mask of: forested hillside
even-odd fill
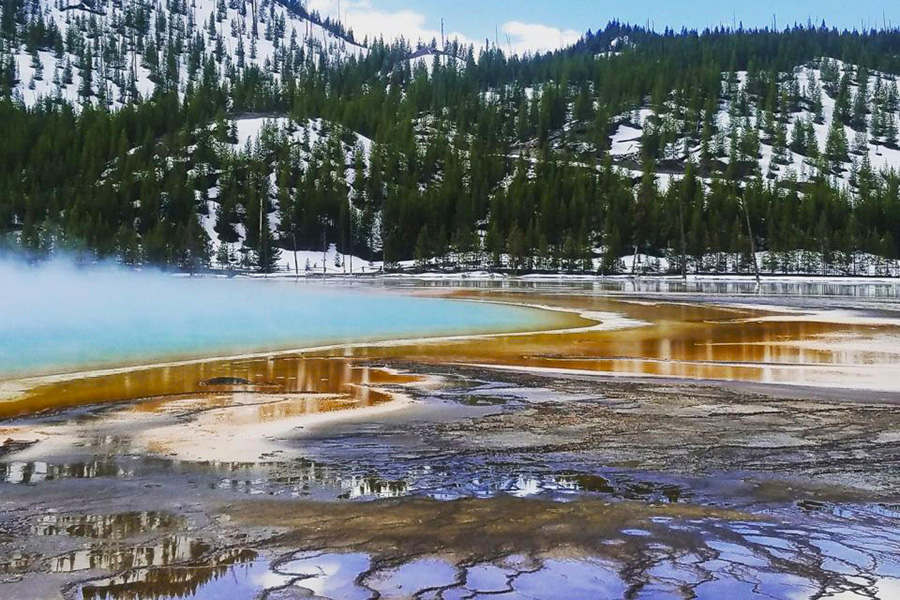
[[[413,261],[417,267],[614,273],[637,268],[661,272],[751,272],[755,258],[763,273],[896,274],[900,249],[900,148],[898,144],[900,31],[840,32],[817,25],[778,32],[755,30],[656,33],[614,22],[564,51],[538,56],[506,56],[501,49],[357,39],[340,25],[306,12],[301,4],[274,0],[129,0],[67,4],[65,0],[4,0],[0,24],[0,244],[40,257],[56,252],[176,268],[306,269],[292,253],[330,248],[390,268]]]

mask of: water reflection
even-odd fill
[[[135,409],[142,412],[155,412],[171,403],[191,398],[199,398],[209,402],[224,404],[228,399],[242,394],[299,395],[306,394],[333,395],[337,398],[322,403],[322,411],[346,408],[347,402],[360,406],[368,406],[390,401],[390,396],[374,387],[405,384],[419,380],[415,377],[358,364],[351,360],[306,358],[297,356],[280,356],[268,358],[203,362],[141,369],[48,384],[34,388],[19,398],[0,404],[0,419],[49,410],[141,400]],[[298,401],[298,407],[289,403],[259,411],[259,419],[272,419],[309,410],[309,403]],[[96,440],[104,444],[118,440]]]
[[[886,375],[885,367],[900,362],[900,327],[849,322],[821,322],[817,319],[769,320],[775,313],[754,309],[629,300],[592,295],[520,293],[468,290],[457,295],[488,300],[531,303],[596,313],[610,328],[620,322],[623,327],[611,330],[581,330],[564,334],[537,333],[525,336],[499,336],[489,340],[462,340],[438,344],[419,343],[392,347],[353,348],[349,351],[355,357],[380,360],[389,359],[442,363],[455,362],[534,368],[704,379],[834,386],[887,390],[897,389],[898,383]],[[635,320],[645,326],[634,326]]]
[[[69,573],[77,571],[100,569],[113,571],[140,568],[165,566],[199,559],[210,551],[211,547],[208,543],[185,536],[170,536],[146,546],[126,547],[119,547],[102,543],[93,544],[89,548],[72,551],[47,560],[47,568],[53,573]]]
[[[387,285],[414,288],[450,289],[468,289],[549,292],[556,291],[625,294],[670,294],[715,295],[806,297],[817,296],[888,300],[900,299],[900,284],[883,281],[863,283],[852,283],[838,280],[832,281],[763,281],[758,291],[754,280],[692,280],[685,282],[678,278],[600,278],[590,277],[585,280],[571,279],[562,280],[521,278],[517,279],[502,278],[492,279],[429,280],[425,279],[406,282],[391,282]]]
[[[464,498],[491,498],[501,495],[525,497],[597,494],[618,499],[657,503],[676,503],[690,501],[695,493],[685,485],[663,476],[654,481],[649,474],[636,475],[626,471],[601,474],[577,471],[516,473],[517,465],[504,465],[456,458],[450,465],[440,461],[424,466],[394,464],[390,457],[362,475],[355,464],[329,464],[303,460],[279,464],[269,476],[252,479],[224,478],[211,487],[251,495],[270,495],[348,500],[393,498],[405,496],[423,496],[445,500]]]
[[[677,503],[691,500],[695,494],[683,484],[664,478],[653,480],[648,474],[638,477],[628,472],[611,472],[603,475],[579,471],[515,473],[516,465],[502,465],[459,459],[448,465],[438,461],[426,466],[396,465],[388,457],[387,462],[364,474],[357,473],[358,466],[351,464],[328,464],[305,460],[279,464],[270,476],[251,479],[224,478],[211,487],[251,495],[269,495],[349,500],[394,498],[405,496],[424,496],[445,500],[471,497],[478,498],[492,498],[502,494],[523,497],[599,494],[618,499],[658,503]]]
[[[0,405],[0,418],[86,405],[139,401],[135,410],[152,413],[166,407],[223,406],[261,394],[282,396],[281,401],[248,411],[240,418],[260,422],[305,414],[381,404],[391,397],[377,388],[414,382],[417,378],[363,365],[355,361],[401,360],[431,362],[461,362],[537,368],[711,379],[891,389],[897,385],[884,375],[884,366],[900,362],[900,328],[809,320],[757,320],[773,314],[762,310],[644,301],[574,293],[570,287],[550,293],[467,289],[453,295],[483,300],[537,304],[595,313],[608,326],[622,320],[622,329],[600,331],[583,329],[566,334],[539,333],[437,343],[341,348],[321,353],[330,357],[286,356],[240,360],[222,360],[142,369],[43,385]],[[289,398],[306,394],[329,395],[328,399]],[[112,447],[121,440],[97,440]]]
[[[81,587],[81,599],[185,598],[280,598],[368,599],[374,594],[384,598],[460,598],[513,597],[550,599],[639,597],[644,598],[798,598],[837,597],[893,598],[900,587],[900,564],[895,557],[900,539],[895,528],[877,526],[854,517],[807,522],[789,513],[778,513],[777,518],[737,520],[733,518],[664,516],[652,517],[639,524],[613,524],[598,538],[585,538],[582,542],[535,549],[525,537],[504,545],[462,537],[446,548],[443,539],[429,539],[429,523],[422,523],[401,535],[386,533],[392,543],[383,549],[374,532],[356,531],[348,540],[340,537],[345,526],[325,519],[315,530],[335,528],[334,548],[319,551],[299,550],[269,562],[249,554],[227,566],[221,560],[190,567],[137,570]],[[516,531],[521,522],[474,513],[461,522],[475,529],[484,525],[485,539]],[[575,527],[586,516],[573,509],[576,515],[555,525]],[[571,506],[556,504],[553,512],[563,512]],[[367,526],[364,518],[350,528]],[[529,510],[542,514],[540,507],[532,506]],[[521,520],[526,522],[535,515],[531,512]]]
[[[692,497],[691,491],[678,484],[645,480],[635,481],[627,474],[615,479],[611,479],[597,474],[570,472],[553,476],[554,485],[544,486],[550,489],[558,489],[592,493],[601,493],[624,499],[673,503],[684,501]]]
[[[135,511],[105,515],[93,515],[89,514],[77,515],[50,514],[41,516],[32,528],[34,534],[44,536],[66,535],[76,537],[98,538],[112,540],[127,538],[135,535],[178,528],[184,525],[184,519],[166,512],[150,511]]]
[[[48,481],[71,478],[78,479],[86,479],[102,477],[129,478],[133,476],[135,469],[120,464],[112,458],[100,458],[95,460],[57,464],[49,463],[44,461],[0,463],[0,481],[15,484],[33,484]]]
[[[408,490],[408,484],[403,481],[386,481],[377,477],[371,476],[366,477],[354,477],[344,484],[344,487],[349,487],[349,490],[341,494],[338,498],[345,499],[350,499],[370,497],[383,498],[397,497],[405,494]]]
[[[91,460],[53,463],[45,461],[15,461],[7,463],[0,463],[0,483],[27,485],[66,479],[91,479],[104,478],[127,479],[149,476],[169,476],[181,474],[220,474],[246,471],[258,466],[258,463],[233,462],[195,462],[171,460],[148,457],[131,457],[99,456]]]
[[[22,551],[13,551],[0,559],[0,574],[12,574],[24,572],[30,570],[32,564],[37,557],[36,555],[20,552]]]
[[[361,574],[369,570],[371,566],[371,557],[365,553],[301,552],[278,561],[272,568],[278,574],[296,578],[294,585],[318,597],[329,598],[341,598],[345,600],[369,600],[372,596],[372,592],[360,586],[357,581]]]
[[[264,478],[248,479],[224,478],[215,487],[219,489],[240,492],[252,495],[269,494],[284,494],[296,497],[319,495],[346,500],[400,497],[415,490],[410,480],[404,479],[390,480],[371,473],[363,474],[355,473],[353,466],[333,465],[302,459],[277,465],[273,473]]]
[[[260,580],[267,572],[267,564],[254,562],[257,557],[256,552],[246,549],[234,549],[220,554],[209,561],[192,565],[133,569],[114,577],[85,584],[80,588],[78,597],[84,600],[159,600],[171,598],[219,599],[253,598],[260,590]]]

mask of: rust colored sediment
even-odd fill
[[[494,300],[546,305],[577,311],[606,312],[645,323],[613,330],[584,329],[566,333],[497,336],[488,340],[470,339],[434,344],[413,343],[388,347],[360,347],[341,354],[367,359],[438,363],[462,363],[515,367],[612,373],[633,376],[658,376],[697,379],[816,385],[843,378],[846,384],[876,382],[878,366],[896,364],[900,352],[866,346],[866,341],[883,336],[900,336],[897,327],[796,320],[757,320],[777,313],[747,308],[733,308],[694,304],[636,302],[589,295],[549,295],[479,292],[453,292],[453,297],[489,297]],[[862,341],[853,349],[835,342],[846,340]]]
[[[135,410],[155,411],[168,401],[185,397],[205,397],[213,404],[217,397],[246,392],[268,395],[302,394],[307,395],[317,394],[335,396],[334,409],[347,408],[342,399],[366,406],[374,406],[391,400],[391,396],[372,387],[408,384],[421,380],[413,375],[396,374],[388,370],[368,367],[351,360],[333,358],[323,359],[281,356],[268,359],[224,360],[155,367],[44,384],[31,389],[18,398],[0,404],[0,419],[80,406],[145,400]],[[220,385],[206,383],[221,378],[244,380],[250,384]],[[329,403],[321,403],[320,412],[328,410]]]

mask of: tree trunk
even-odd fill
[[[259,225],[260,223],[259,236],[259,246],[260,266],[265,275],[267,275],[267,265],[265,260],[263,235],[264,219],[263,202],[263,198],[260,198]]]
[[[756,254],[755,242],[748,210],[745,200],[742,199],[741,204],[744,209],[745,217],[750,244],[751,258],[754,269],[756,284],[756,291],[758,294],[761,290],[761,282],[759,269]]]
[[[684,222],[684,211],[683,200],[679,200],[680,239],[681,245],[681,272],[682,280],[686,283],[686,240]]]

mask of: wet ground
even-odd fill
[[[547,347],[550,337],[535,336],[433,346],[347,350],[339,359],[287,356],[152,369],[36,388],[0,427],[0,597],[5,598],[620,598],[900,598],[900,396],[889,391],[772,385],[753,378],[729,382],[610,377],[589,368],[567,373],[537,370],[535,363],[510,360]],[[667,331],[672,361],[691,364],[715,327],[743,331],[742,344],[771,325],[738,323],[768,312],[635,303],[626,317],[656,321],[629,347],[619,331],[571,334],[557,359],[572,360],[574,346],[592,360],[602,360],[610,347],[629,359],[658,352]],[[788,342],[793,363],[824,368],[829,377],[853,364],[882,366],[895,350],[889,342],[839,354],[827,345],[803,355],[797,343],[847,330],[860,339],[890,339],[894,330],[864,324],[805,324],[809,337],[785,330],[765,343]],[[710,365],[722,369],[726,351],[715,347]],[[742,362],[760,362],[755,349]],[[598,298],[593,310],[611,308]]]
[[[4,459],[0,489],[0,586],[5,598],[303,598],[431,598],[719,598],[729,595],[744,598],[891,598],[900,588],[900,508],[897,440],[900,420],[892,399],[871,403],[791,397],[712,385],[547,376],[446,367],[428,373],[444,380],[439,389],[407,389],[417,401],[406,411],[320,426],[288,442],[302,450],[303,458],[241,463],[179,461],[131,452],[128,428],[47,461],[17,462],[15,452]],[[103,419],[90,410],[73,418],[53,414],[36,420]]]

